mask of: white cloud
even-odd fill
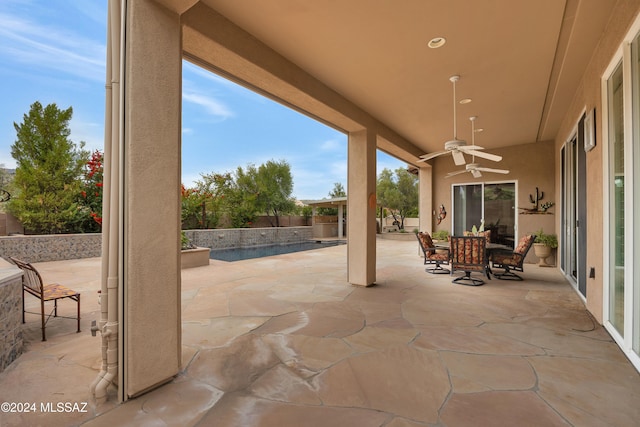
[[[187,174],[183,173],[182,176],[182,184],[186,185],[185,186],[185,187],[190,188],[195,187],[196,183],[196,181],[203,179],[202,178],[200,174],[188,173]]]
[[[71,130],[71,134],[70,138],[74,143],[78,144],[83,140],[86,144],[84,149],[92,152],[98,149],[104,152],[104,140],[103,123],[88,122],[73,118],[72,119],[69,126]]]
[[[105,81],[105,65],[106,49],[104,44],[89,39],[85,36],[65,29],[61,29],[27,20],[11,14],[0,13],[0,56],[10,56],[12,61],[25,64],[32,65],[34,70],[40,70],[44,69],[60,71],[83,79]]]
[[[224,87],[224,91],[230,92],[242,97],[250,99],[254,102],[261,104],[265,104],[269,102],[268,99],[261,95],[236,83],[185,60],[183,60],[183,82],[185,86],[193,84],[194,80],[204,79],[205,87],[212,83],[214,87],[219,86]]]
[[[0,153],[0,166],[10,169],[15,169],[17,165],[15,160],[11,155],[10,153],[6,153],[2,152],[4,153]]]
[[[330,151],[342,151],[346,153],[346,149],[345,145],[342,141],[334,140],[336,139],[332,139],[322,142],[319,146],[320,150],[325,152]]]
[[[73,6],[81,13],[87,18],[93,20],[96,24],[101,25],[106,25],[107,7],[107,2],[101,2],[81,0],[79,1],[73,2]]]
[[[183,90],[183,94],[182,97],[184,101],[194,104],[203,108],[207,113],[223,120],[234,116],[234,114],[226,105],[211,97],[206,96],[193,92]]]

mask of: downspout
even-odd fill
[[[114,383],[118,373],[118,306],[120,243],[120,161],[121,153],[120,142],[121,138],[120,107],[121,94],[120,82],[121,72],[120,67],[122,50],[121,41],[122,21],[121,12],[126,11],[126,5],[121,5],[119,0],[109,0],[107,49],[105,131],[105,172],[104,193],[107,197],[103,202],[103,227],[101,293],[101,315],[98,329],[101,333],[102,341],[102,362],[101,371],[91,385],[91,391],[97,403],[104,403],[107,398],[107,389],[110,384]]]

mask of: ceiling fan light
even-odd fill
[[[428,42],[428,47],[434,49],[442,47],[446,42],[446,39],[443,37],[435,37]]]

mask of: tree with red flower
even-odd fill
[[[102,223],[102,207],[103,185],[103,164],[104,158],[103,153],[99,150],[95,150],[85,165],[84,177],[82,190],[80,193],[80,202],[83,208],[87,213],[87,220],[84,225],[83,229],[87,232],[100,232]]]

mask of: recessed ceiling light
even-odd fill
[[[473,99],[467,98],[463,99],[458,102],[461,104],[467,104],[473,101],[471,100]]]
[[[446,43],[446,39],[442,37],[436,37],[432,39],[428,42],[428,44],[429,48],[433,48],[433,49],[441,47]]]

